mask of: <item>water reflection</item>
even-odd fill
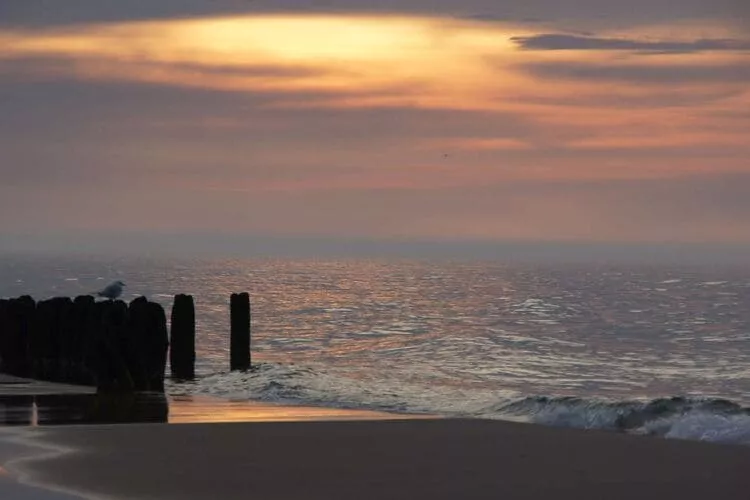
[[[23,396],[0,396],[0,425],[23,426],[78,424],[152,423],[168,422],[168,402],[165,395],[154,393],[139,393],[137,394],[66,394]]]
[[[0,426],[42,426],[88,424],[165,423],[196,423],[329,420],[375,420],[386,419],[423,418],[428,416],[402,415],[373,411],[318,407],[288,406],[248,401],[233,401],[207,397],[177,396],[170,398],[163,394],[151,393],[121,394],[64,394],[25,396],[0,395]]]
[[[34,396],[18,395],[13,395],[9,396],[0,396],[0,425],[16,426],[17,425],[30,425],[34,417],[33,412]]]
[[[363,410],[353,410],[341,408],[298,406],[291,406],[243,400],[236,401],[200,396],[174,396],[170,401],[169,423],[211,423],[280,421],[343,420],[382,420],[428,418],[436,418],[428,415],[402,415],[384,412]]]

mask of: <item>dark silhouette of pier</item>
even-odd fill
[[[166,313],[162,306],[141,296],[128,303],[121,300],[95,301],[92,296],[59,297],[37,302],[29,296],[0,300],[0,373],[36,380],[96,387],[97,393],[116,394],[163,393],[167,360],[169,358],[172,378],[187,380],[195,378],[195,304],[192,296],[181,294],[175,297],[171,313],[171,333],[168,329]],[[232,294],[230,301],[230,367],[233,371],[250,369],[250,302],[248,293]]]

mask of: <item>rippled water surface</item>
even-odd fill
[[[169,307],[174,293],[193,293],[197,306],[199,382],[170,388],[175,392],[208,393],[233,397],[463,415],[490,416],[520,399],[539,396],[580,398],[585,401],[641,401],[674,396],[729,399],[741,405],[750,405],[750,271],[742,268],[643,266],[527,265],[484,262],[439,262],[352,260],[330,261],[321,260],[173,261],[141,259],[63,258],[5,257],[0,265],[0,296],[31,294],[36,298],[88,293],[117,278],[128,283],[126,299],[143,294]],[[253,306],[253,354],[263,366],[253,374],[228,374],[228,294],[249,290]]]

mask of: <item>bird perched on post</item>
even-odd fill
[[[124,282],[118,280],[108,285],[103,289],[96,294],[100,297],[103,297],[111,300],[115,300],[121,296],[124,288],[126,286]]]

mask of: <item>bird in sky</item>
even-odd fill
[[[113,300],[119,298],[122,294],[124,287],[126,286],[124,282],[118,280],[108,285],[103,289],[97,293],[98,296]]]

